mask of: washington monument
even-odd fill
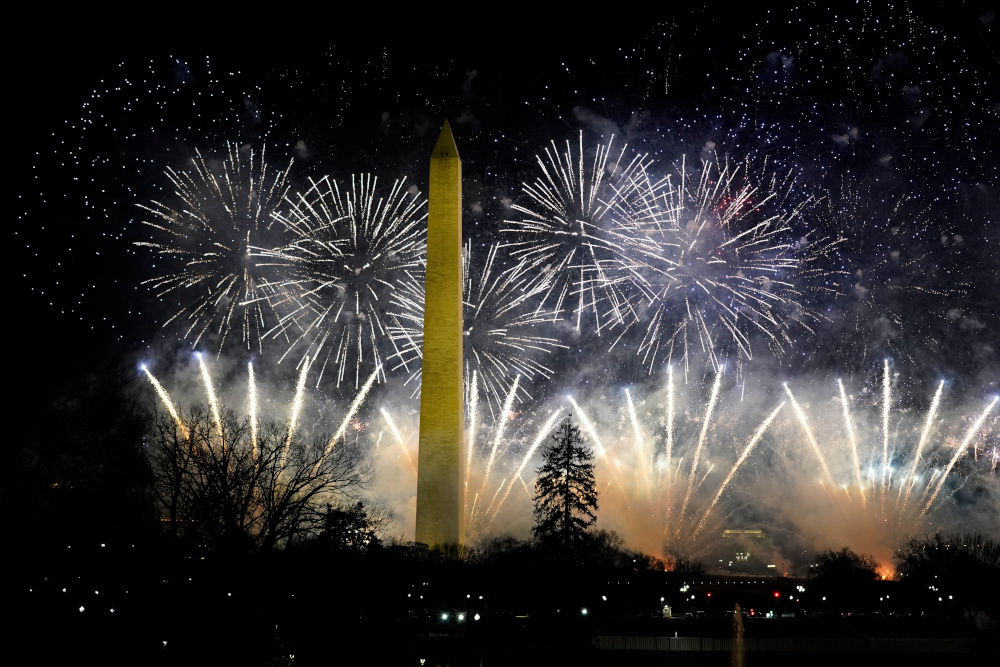
[[[446,120],[430,160],[426,273],[421,392],[415,541],[434,546],[462,543],[463,496],[461,486],[461,450],[464,439],[463,388],[462,221],[462,190],[461,163],[450,126]]]

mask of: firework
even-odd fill
[[[887,359],[883,364],[879,391],[866,391],[861,399],[850,396],[842,381],[838,379],[838,392],[820,405],[830,404],[834,411],[810,415],[808,409],[797,402],[789,388],[785,387],[796,411],[796,422],[812,445],[817,441],[812,431],[817,424],[822,430],[822,441],[832,443],[823,452],[814,447],[815,454],[824,465],[820,482],[826,490],[826,511],[837,513],[844,517],[857,516],[856,528],[872,531],[879,547],[892,547],[895,540],[932,525],[934,515],[946,511],[938,499],[946,484],[956,492],[978,473],[974,461],[966,466],[960,478],[952,474],[958,462],[968,454],[971,445],[973,458],[995,427],[996,418],[990,416],[998,400],[994,398],[981,408],[974,408],[976,416],[964,430],[961,441],[940,415],[945,383],[939,382],[924,416],[911,415],[894,394],[892,369]],[[869,496],[877,502],[867,502]]]
[[[318,469],[323,460],[328,456],[335,445],[343,437],[346,430],[362,404],[376,379],[380,376],[381,368],[379,364],[373,371],[359,391],[353,401],[340,426],[328,443],[324,450],[323,455],[317,463],[316,468]]]
[[[703,491],[716,466],[730,457],[723,433],[729,433],[735,444],[738,432],[746,430],[742,417],[734,415],[733,405],[723,417],[718,416],[724,376],[718,373],[711,383],[711,388],[688,385],[685,392],[678,392],[674,384],[673,366],[667,366],[665,387],[657,387],[653,395],[638,400],[629,389],[625,391],[625,405],[617,410],[601,407],[595,408],[601,421],[606,424],[613,420],[616,412],[622,433],[605,452],[605,465],[598,467],[599,484],[606,486],[601,503],[613,506],[612,512],[624,512],[631,526],[628,532],[646,548],[691,553],[705,544],[699,538],[733,480],[767,433],[784,405],[778,403],[747,438],[722,482],[707,484],[715,492],[709,497]],[[593,439],[600,429],[579,408],[577,413]],[[647,408],[645,424],[640,412],[652,400],[656,403],[658,415]]]
[[[646,205],[647,215],[622,219],[623,235],[628,236],[628,254],[619,259],[619,273],[628,276],[631,285],[641,296],[642,316],[629,326],[645,327],[636,351],[650,372],[680,349],[686,368],[693,344],[701,348],[716,372],[730,356],[740,362],[753,358],[759,337],[775,356],[782,356],[793,343],[790,332],[797,327],[810,335],[824,317],[808,306],[807,292],[835,290],[815,281],[832,273],[820,263],[838,242],[794,234],[803,216],[816,204],[812,196],[797,197],[796,183],[790,172],[783,177],[764,169],[754,170],[749,162],[736,167],[728,162],[703,161],[700,171],[691,174],[682,159],[664,187],[643,189],[653,197]]]
[[[138,246],[149,247],[175,268],[143,282],[161,298],[179,298],[181,307],[165,321],[164,327],[176,321],[184,323],[183,337],[190,339],[196,347],[209,332],[218,337],[219,354],[231,334],[238,334],[244,347],[262,352],[262,336],[278,321],[269,306],[277,293],[273,272],[259,263],[252,253],[252,248],[268,245],[265,237],[270,237],[271,215],[286,193],[288,168],[273,173],[267,166],[264,149],[244,151],[234,144],[227,144],[227,155],[221,163],[207,159],[197,150],[189,171],[166,170],[166,175],[174,190],[175,201],[168,203],[153,201],[150,206],[140,205],[153,219],[143,221],[165,240],[136,242]]]
[[[465,383],[469,400],[474,401],[483,395],[494,419],[502,413],[501,405],[519,375],[529,382],[553,376],[554,370],[535,358],[565,347],[555,337],[543,335],[547,317],[534,302],[545,285],[530,270],[526,262],[520,261],[508,267],[496,244],[490,247],[482,264],[476,264],[471,244],[467,242],[463,255],[463,347]],[[424,314],[423,285],[410,275],[400,285],[394,295],[393,326],[389,329],[400,350],[395,367],[414,368],[406,382],[419,386]],[[532,399],[525,382],[514,396],[519,402]],[[473,377],[476,377],[476,391],[470,393]]]
[[[576,330],[580,331],[585,316],[593,320],[595,333],[600,336],[605,329],[626,325],[638,320],[632,301],[626,290],[627,277],[616,271],[627,251],[628,239],[622,235],[623,225],[642,226],[650,214],[649,202],[654,200],[660,184],[651,182],[645,174],[651,159],[639,153],[626,162],[626,145],[616,152],[613,148],[613,137],[605,144],[596,146],[592,156],[585,157],[582,131],[576,149],[567,141],[563,151],[553,142],[536,159],[540,174],[535,180],[522,186],[525,202],[512,206],[521,218],[506,221],[501,231],[514,239],[506,243],[513,257],[524,261],[543,276],[545,288],[538,303],[551,320],[568,319],[574,321]]]
[[[154,388],[167,410],[173,420],[185,438],[188,437],[187,431],[173,403],[168,394],[159,381],[152,374],[144,364],[141,368]]]
[[[426,202],[419,192],[408,189],[404,179],[396,180],[386,193],[379,194],[376,178],[368,174],[352,177],[348,188],[329,176],[312,182],[308,191],[287,198],[288,209],[274,216],[291,241],[278,248],[258,248],[261,255],[280,268],[285,277],[278,287],[287,297],[282,318],[268,334],[288,336],[292,341],[281,359],[295,352],[319,361],[318,386],[328,367],[335,370],[337,387],[345,384],[360,388],[368,368],[385,369],[386,359],[400,357],[396,338],[390,335],[386,313],[398,280],[409,273],[420,286],[421,294],[426,230]],[[378,379],[385,381],[384,369]]]
[[[305,398],[305,389],[306,379],[311,363],[306,359],[301,367],[285,431],[285,436],[279,460],[282,468],[294,435],[300,428],[300,416]],[[339,427],[327,444],[314,468],[314,474],[322,465],[335,445],[340,441],[365,400],[375,380],[379,375],[381,370],[377,366],[352,401]],[[218,401],[210,371],[200,353],[198,357],[199,369],[205,394],[209,404],[213,420],[221,439],[222,428],[221,407]],[[183,432],[183,422],[165,389],[146,367],[142,365],[142,369],[175,422]],[[257,421],[257,393],[256,380],[252,365],[249,364],[247,397],[252,422]],[[256,434],[259,424],[251,423],[251,448],[255,450]],[[390,419],[389,422],[397,438],[401,439]]]

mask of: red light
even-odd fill
[[[711,597],[711,593],[709,593],[711,592],[707,593],[707,597]]]
[[[779,592],[775,592],[774,595],[775,598],[778,598],[779,596]]]

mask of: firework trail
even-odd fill
[[[515,481],[519,480],[523,481],[521,476],[526,466],[533,457],[543,441],[550,432],[560,414],[559,411],[553,411],[545,422],[527,451],[514,475],[511,479],[494,511],[490,517],[490,524],[496,518],[514,485]]]
[[[542,275],[545,289],[539,301],[539,309],[547,312],[550,320],[571,319],[579,332],[585,316],[594,322],[594,332],[599,336],[607,328],[629,324],[637,320],[632,299],[626,291],[627,277],[610,272],[629,259],[621,259],[628,252],[622,226],[642,226],[649,214],[648,205],[661,185],[647,178],[646,169],[651,161],[647,155],[636,155],[626,162],[626,146],[615,152],[612,137],[607,144],[597,146],[592,157],[585,157],[582,131],[576,150],[567,139],[564,152],[553,142],[536,159],[540,174],[534,181],[521,185],[525,202],[512,207],[522,217],[506,221],[500,232],[513,237],[507,244],[513,257],[526,263]]]
[[[824,476],[832,488],[834,483],[826,460],[819,445],[814,436],[804,412],[786,382],[783,386],[801,425],[806,434],[807,439],[822,467]]]
[[[337,386],[350,383],[357,391],[368,368],[384,369],[387,358],[402,358],[385,316],[398,280],[410,274],[422,293],[426,230],[426,202],[420,193],[407,188],[404,179],[396,180],[385,194],[379,194],[376,177],[366,174],[351,177],[349,188],[328,176],[312,182],[308,191],[286,197],[287,209],[274,215],[290,241],[279,248],[256,248],[260,255],[279,268],[285,277],[277,286],[287,297],[281,319],[267,335],[286,335],[292,340],[281,360],[296,350],[320,362],[317,387],[328,367],[335,369]],[[409,371],[405,357],[401,363]],[[386,380],[382,370],[378,380]]]
[[[350,423],[360,408],[381,370],[376,367],[352,402],[338,429],[327,445],[313,469],[313,475],[317,472],[335,444],[343,437]],[[305,382],[310,364],[307,358],[300,372],[286,429],[288,434],[282,452],[280,468],[284,468],[284,462],[293,434],[299,429],[299,417],[305,394]],[[212,410],[213,419],[221,432],[220,408],[218,404],[211,375],[203,359],[199,356],[199,366],[203,385]],[[179,416],[167,393],[162,386],[144,365],[142,369],[160,397],[171,416],[187,438],[187,433]],[[256,382],[250,365],[248,383],[248,394],[252,405],[256,404]],[[390,420],[393,430],[400,441],[398,432]]]
[[[903,499],[902,505],[903,511],[905,511],[911,491],[915,484],[917,467],[921,460],[922,453],[927,441],[940,401],[941,395],[945,385],[945,381],[940,381],[927,414],[924,428],[921,433],[916,450],[913,456],[913,461],[907,476],[909,481],[906,485],[906,493]],[[857,482],[861,487],[860,476]]]
[[[468,408],[468,423],[467,438],[464,444],[467,453],[465,466],[466,474],[464,486],[466,496],[467,496],[472,465],[472,455],[475,449],[479,394],[478,389],[478,376],[476,371],[473,370],[471,382],[468,387],[468,391],[465,404]],[[467,497],[464,503],[467,504]]]
[[[693,394],[682,400],[675,394],[672,367],[667,367],[666,386],[657,389],[661,407],[666,407],[666,414],[659,420],[664,438],[661,445],[650,434],[653,429],[640,423],[639,406],[644,401],[626,390],[624,405],[617,410],[619,428],[632,434],[619,436],[613,449],[607,449],[597,470],[599,484],[610,486],[617,480],[621,489],[621,501],[615,496],[607,500],[607,505],[615,504],[615,512],[625,511],[630,531],[635,530],[648,545],[651,535],[659,535],[662,540],[655,548],[669,548],[690,552],[705,528],[731,483],[770,428],[782,409],[783,403],[772,410],[746,440],[742,450],[711,497],[702,497],[701,490],[713,473],[717,463],[704,459],[725,456],[719,449],[716,432],[722,429],[738,432],[740,426],[727,417],[724,425],[718,416],[723,374],[716,374],[709,396],[702,400],[695,399]],[[591,438],[596,439],[601,428],[573,401],[575,411]],[[690,455],[690,471],[683,475],[681,469]],[[656,474],[649,468],[652,460],[656,461]],[[633,478],[635,483],[625,485],[624,480]],[[613,419],[612,415],[602,414],[604,420]],[[685,404],[678,413],[678,402]],[[622,500],[625,508],[617,507]]]
[[[143,282],[161,298],[169,296],[183,301],[178,311],[166,320],[164,327],[176,321],[185,323],[183,337],[192,339],[192,346],[197,346],[208,333],[217,336],[220,355],[230,333],[239,332],[243,346],[262,352],[265,332],[277,323],[277,316],[271,314],[270,302],[278,298],[272,269],[261,266],[251,249],[266,244],[271,234],[271,215],[287,192],[286,178],[292,162],[283,171],[273,172],[267,167],[264,148],[258,153],[251,148],[244,159],[240,147],[227,143],[227,156],[220,165],[197,152],[188,171],[166,170],[176,199],[173,203],[152,202],[151,206],[139,205],[153,218],[142,222],[155,229],[165,240],[135,242],[139,246],[149,247],[176,269]]]
[[[188,438],[188,432],[183,423],[174,405],[166,391],[159,382],[152,374],[144,364],[141,369],[145,374],[152,385],[177,426],[182,433],[184,438]]]
[[[661,361],[670,361],[676,347],[682,352],[686,367],[695,340],[717,373],[727,358],[733,356],[740,362],[753,358],[758,335],[775,355],[781,357],[793,343],[789,333],[796,326],[811,334],[824,317],[807,305],[807,292],[836,290],[817,280],[832,275],[820,262],[840,242],[794,234],[801,218],[817,204],[814,198],[797,196],[797,185],[790,172],[783,177],[764,168],[756,170],[749,164],[704,161],[699,172],[690,174],[683,159],[663,186],[642,189],[652,197],[646,204],[647,215],[621,219],[624,253],[615,274],[626,275],[634,291],[641,294],[642,316],[628,326],[645,326],[637,351],[651,374]]]
[[[391,417],[388,411],[384,408],[380,408],[380,411],[384,419],[388,425],[402,451],[413,474],[416,475],[417,471],[416,465],[415,465],[403,438]]]
[[[998,399],[994,398],[980,414],[958,446],[953,446],[954,439],[947,432],[938,416],[945,383],[939,381],[920,427],[908,424],[911,419],[901,409],[899,418],[892,420],[892,413],[899,408],[891,389],[891,369],[888,361],[884,361],[878,415],[867,420],[868,425],[858,431],[850,409],[850,399],[842,381],[838,380],[837,402],[842,406],[842,432],[837,434],[837,418],[820,414],[818,421],[824,428],[823,441],[835,442],[844,440],[851,457],[842,459],[846,465],[835,467],[833,472],[824,465],[824,476],[831,489],[838,487],[833,478],[847,479],[838,485],[847,492],[846,496],[828,495],[835,508],[848,513],[852,489],[860,493],[864,524],[900,533],[897,537],[916,528],[919,522],[930,510],[943,486],[951,479],[951,472],[973,441],[986,431],[984,425]],[[797,403],[786,385],[800,424],[811,444],[816,447],[809,418],[804,409]],[[878,508],[874,509],[865,503],[866,488],[879,497]],[[917,514],[910,504],[911,495],[918,497],[923,509]],[[826,447],[826,454],[832,460],[840,460],[836,447]],[[937,462],[950,460],[943,468]],[[898,470],[905,471],[902,476],[893,474]],[[912,435],[916,441],[914,446],[908,438]]]
[[[282,454],[280,468],[284,469],[287,455],[291,445],[294,434],[299,424],[299,417],[303,400],[306,379],[310,364],[310,360],[307,356],[302,363],[298,380],[296,384],[296,388],[291,415],[289,419],[287,434]]]
[[[954,455],[943,472],[940,476],[938,483],[934,488],[933,492],[920,514],[921,518],[930,510],[955,464],[961,457],[970,443],[979,431],[989,414],[998,402],[1000,398],[994,397],[992,401],[988,404],[972,427],[968,431],[960,446],[956,450]]]
[[[710,399],[707,406],[701,430],[694,453],[686,491],[682,505],[680,516],[682,521],[684,519],[689,501],[691,496],[701,454],[703,450],[707,433],[711,422],[712,413],[717,403],[722,374],[717,372]]]
[[[329,454],[336,443],[343,437],[350,422],[364,401],[372,386],[381,373],[381,365],[376,367],[358,392],[343,420],[338,429],[328,443],[324,450],[323,455],[317,463],[314,472],[318,469],[323,461]]]
[[[503,434],[504,428],[509,420],[510,412],[520,379],[520,376],[516,376],[514,381],[508,394],[499,418],[495,420],[497,424],[490,453],[486,463],[485,471],[483,475],[482,486],[478,495],[482,495],[486,489]],[[469,517],[474,521],[476,516]]]
[[[255,374],[252,363],[248,363],[248,395],[251,435],[252,455],[255,461],[257,459],[258,445],[258,400]]]
[[[843,416],[850,446],[856,482],[863,505],[866,505],[866,497],[864,491],[864,486],[858,452],[858,445],[857,438],[850,413],[850,406],[842,380],[838,379],[838,384],[843,410]],[[935,397],[935,407],[943,385],[943,381]],[[934,409],[932,408],[931,414],[928,418],[928,425],[930,425]],[[914,460],[914,468],[919,457],[919,448],[917,454]]]
[[[205,364],[201,354],[197,352],[198,361],[206,393],[217,430],[220,442],[224,447],[223,436],[223,431],[220,412],[217,398],[211,377]]]
[[[727,476],[721,484],[716,494],[710,503],[698,525],[692,535],[692,541],[697,539],[699,533],[705,525],[712,511],[715,507],[730,482],[740,467],[745,461],[770,425],[784,406],[784,403],[780,403],[774,410],[761,424],[751,438],[735,463]]]

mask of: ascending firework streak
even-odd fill
[[[342,438],[351,420],[359,409],[381,369],[376,368],[366,382],[353,401],[339,428],[327,445],[313,469],[315,475],[335,444]],[[279,468],[283,469],[291,440],[298,427],[299,416],[304,396],[305,379],[309,368],[308,357],[302,367],[296,386],[296,391],[287,427],[288,434],[283,447]],[[185,438],[190,436],[169,396],[162,386],[146,367],[142,365],[142,369]],[[211,376],[203,360],[199,354],[199,366],[207,396],[209,400],[216,427],[222,435],[221,418]],[[255,433],[257,396],[256,381],[251,364],[249,368],[248,394],[251,410],[251,433]],[[398,433],[390,420],[390,424],[398,440],[402,443]]]
[[[314,469],[314,474],[326,458],[334,446],[343,436],[350,422],[363,402],[375,381],[380,376],[381,370],[381,364],[374,369],[374,370],[360,390],[351,405],[340,426],[325,448],[322,456],[317,463]]]
[[[909,481],[906,485],[906,493],[903,499],[902,508],[905,511],[910,494],[915,482],[916,476],[916,469],[921,459],[921,455],[928,438],[931,427],[940,402],[941,395],[944,388],[945,383],[943,380],[939,382],[938,388],[934,396],[928,412],[924,428],[919,439],[917,448],[914,454],[913,461],[907,477]]]
[[[525,468],[539,447],[551,430],[560,412],[557,410],[552,412],[542,427],[523,458],[517,470],[507,486],[501,499],[490,517],[490,525],[499,513],[512,488],[517,480],[524,480],[521,476]]]
[[[287,455],[291,445],[294,434],[298,426],[299,418],[304,392],[306,378],[310,363],[309,357],[305,357],[301,366],[300,372],[296,387],[292,410],[288,425],[288,431],[281,458],[280,469],[284,470]]]
[[[215,424],[219,435],[220,441],[224,447],[221,419],[217,398],[208,370],[200,353],[197,356],[203,381]]]
[[[262,350],[263,332],[272,327],[278,318],[271,319],[264,308],[276,295],[272,270],[261,267],[251,255],[251,248],[262,245],[271,223],[270,216],[287,191],[286,179],[291,160],[286,169],[270,175],[263,149],[258,153],[251,149],[244,163],[239,146],[227,143],[227,157],[220,167],[213,167],[199,151],[191,161],[192,171],[166,170],[177,201],[170,204],[153,201],[151,206],[139,205],[155,219],[142,221],[165,236],[166,240],[137,242],[137,246],[150,247],[167,261],[180,263],[175,270],[143,282],[160,297],[176,296],[187,301],[163,326],[180,319],[187,322],[183,336],[191,339],[195,347],[209,331],[218,336],[218,350],[220,354],[230,332],[240,330],[245,348]]]
[[[821,465],[826,479],[832,488],[834,484],[827,462],[814,436],[806,418],[805,414],[786,383],[782,384],[791,402],[793,408],[807,436],[808,441]]]
[[[747,439],[742,451],[711,499],[700,500],[699,492],[713,472],[716,464],[704,462],[712,449],[717,449],[716,438],[710,434],[718,422],[715,416],[720,400],[722,374],[717,374],[712,385],[711,393],[700,415],[696,416],[690,409],[695,405],[690,403],[678,419],[672,367],[668,366],[666,374],[666,413],[662,422],[666,431],[666,438],[656,457],[656,475],[649,469],[650,451],[658,448],[641,444],[647,440],[637,414],[640,403],[631,391],[626,391],[626,402],[620,422],[627,421],[636,445],[630,460],[627,451],[622,452],[624,463],[636,474],[636,484],[624,486],[620,462],[616,459],[611,468],[618,477],[625,498],[636,522],[645,532],[653,527],[645,523],[650,520],[656,522],[667,542],[678,545],[681,540],[690,542],[679,548],[687,550],[702,532],[732,481],[745,464],[780,412],[782,404],[775,408]],[[587,432],[596,440],[596,431],[592,422],[574,401],[573,405]],[[687,457],[677,455],[684,451],[691,452],[690,469],[683,475],[681,469]],[[599,476],[609,477],[608,466],[598,468]],[[621,437],[620,442],[627,442],[631,438]]]
[[[502,233],[514,235],[508,244],[514,256],[542,272],[546,285],[539,307],[549,312],[548,319],[561,319],[571,312],[577,331],[581,328],[584,315],[592,316],[598,336],[607,327],[629,324],[637,318],[629,298],[622,290],[622,279],[607,272],[625,252],[622,224],[641,225],[648,214],[647,203],[656,193],[657,184],[651,184],[644,171],[651,162],[647,155],[636,155],[625,163],[625,145],[615,158],[612,153],[613,136],[606,145],[597,145],[592,159],[584,157],[582,132],[575,152],[568,140],[562,152],[553,141],[536,160],[541,174],[534,181],[521,185],[526,202],[512,206],[522,217],[506,221]]]
[[[920,514],[922,518],[931,507],[936,499],[948,475],[971,441],[982,426],[986,418],[1000,399],[995,396],[968,432],[953,456],[930,497]]]
[[[466,454],[464,492],[466,496],[464,503],[467,506],[468,500],[467,496],[472,464],[472,455],[475,448],[475,440],[477,421],[477,407],[479,398],[478,387],[478,373],[474,370],[465,403],[468,407],[469,415],[468,424],[467,439],[465,444],[467,456]]]
[[[251,434],[252,456],[255,461],[257,459],[258,449],[258,406],[256,381],[252,363],[248,363],[248,394],[249,410]]]
[[[638,456],[637,457],[641,464],[643,477],[649,502],[652,503],[652,487],[650,463],[651,456],[646,452],[644,445],[645,441],[640,432],[638,421],[630,390],[625,390],[629,415],[635,439],[635,444]]]
[[[747,444],[740,456],[734,464],[731,470],[720,486],[715,496],[709,505],[695,530],[692,535],[692,540],[696,539],[699,533],[706,523],[712,511],[725,490],[727,486],[741,465],[747,458],[755,446],[783,407],[785,403],[781,403],[767,418],[758,428]]]
[[[889,421],[891,396],[890,381],[890,374],[888,360],[884,360],[883,385],[883,398],[882,425],[883,437],[882,460],[882,487],[881,492],[882,512],[885,513],[885,499],[889,481],[889,461],[888,456],[889,434]]]
[[[312,183],[306,192],[287,197],[288,211],[274,214],[291,241],[276,249],[257,247],[254,251],[280,270],[285,277],[277,286],[287,298],[283,316],[267,335],[289,335],[293,340],[282,359],[299,346],[305,346],[304,354],[321,361],[317,387],[327,367],[336,368],[336,385],[352,381],[356,390],[361,386],[365,367],[383,368],[387,357],[400,357],[400,351],[384,317],[398,280],[410,273],[421,286],[426,236],[426,203],[419,192],[410,193],[403,178],[396,181],[383,196],[378,194],[376,177],[365,174],[351,177],[350,188],[343,191],[340,183],[328,176]]]
[[[158,394],[175,423],[186,440],[189,436],[188,432],[181,419],[175,407],[166,391],[159,382],[152,374],[145,365],[141,365],[142,369]]]
[[[876,427],[869,427],[871,445],[865,455],[868,461],[867,475],[859,448],[859,436],[851,413],[849,398],[842,381],[838,379],[838,390],[847,442],[850,450],[849,478],[853,478],[854,486],[859,493],[867,522],[910,528],[931,509],[955,465],[982,430],[987,418],[999,399],[994,398],[974,422],[944,468],[934,468],[934,462],[942,457],[946,450],[940,447],[928,457],[927,452],[935,438],[947,447],[948,438],[934,432],[945,383],[939,382],[926,415],[915,447],[910,454],[903,451],[902,444],[894,441],[891,419],[893,401],[891,389],[891,370],[886,360],[883,365],[880,415]],[[820,451],[806,415],[786,384],[785,389],[793,405],[797,418],[817,456],[824,465],[825,476],[832,490],[835,486],[825,458]],[[873,517],[865,501],[866,486],[879,497],[878,517]],[[913,457],[903,468],[906,474],[897,482],[893,477],[894,459]],[[911,495],[918,498],[922,511],[916,517],[909,511]],[[893,497],[889,492],[894,484],[899,484]],[[903,433],[916,432],[916,428],[904,428]],[[850,498],[849,484],[842,485]],[[833,455],[833,450],[827,447],[827,455]]]
[[[706,435],[711,421],[711,416],[717,402],[719,390],[721,382],[722,373],[720,371],[716,376],[711,395],[707,408],[701,431],[694,454],[686,492],[683,501],[680,515],[682,522],[686,516],[686,511],[693,489],[694,481],[697,470],[700,457],[704,444]],[[680,527],[677,528],[679,533]]]
[[[864,484],[862,480],[860,463],[858,455],[857,440],[852,419],[850,415],[849,403],[843,383],[839,378],[838,383],[844,416],[844,419],[851,451],[856,483],[860,493],[862,503],[865,507],[867,503],[864,491]],[[928,428],[944,383],[942,382],[935,397],[935,402],[927,421]],[[914,461],[914,468],[919,457],[919,449],[917,455]]]
[[[490,454],[487,460],[486,466],[482,482],[482,486],[478,495],[482,495],[485,491],[497,454],[500,442],[502,438],[504,428],[509,419],[510,412],[520,379],[519,374],[515,379],[512,385],[499,417],[496,421],[497,425]],[[469,517],[474,520],[476,516]]]
[[[586,415],[574,398],[570,395],[567,399],[580,419],[584,429],[593,441],[597,449],[597,455],[609,465],[617,474],[620,487],[624,490],[625,486],[620,468],[612,463],[605,448],[601,442],[592,422],[588,419]]]
[[[390,415],[384,408],[380,408],[380,412],[388,425],[396,440],[402,450],[412,472],[416,475],[417,469],[401,435]]]

